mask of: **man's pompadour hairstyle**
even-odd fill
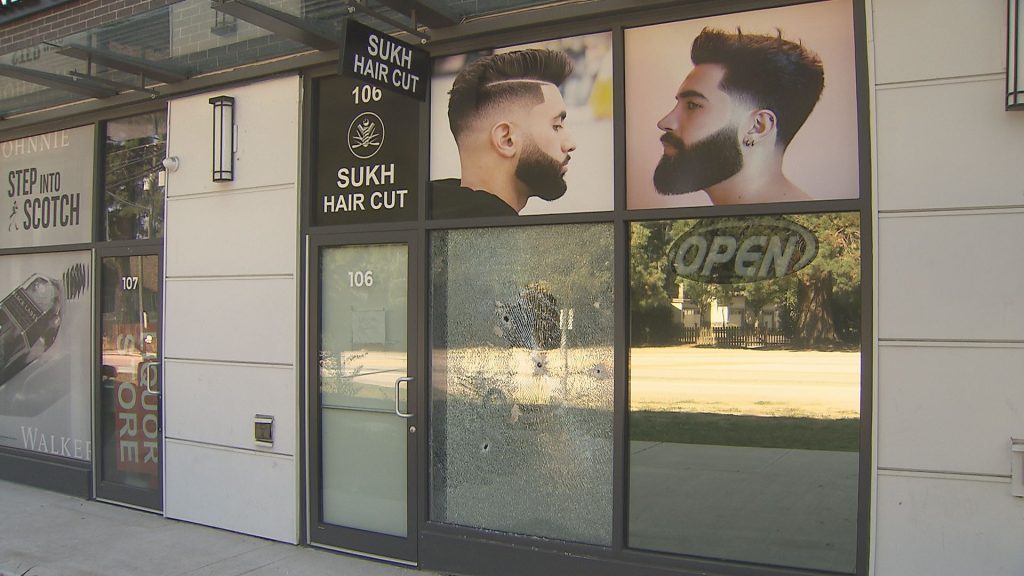
[[[727,70],[720,84],[722,90],[732,95],[748,98],[754,106],[773,111],[776,116],[779,141],[786,147],[807,119],[821,95],[824,85],[824,72],[820,57],[801,44],[783,39],[781,30],[777,35],[744,34],[740,29],[734,34],[706,27],[694,41],[691,50],[692,64],[720,64]]]
[[[563,52],[544,49],[527,49],[485,56],[466,66],[457,76],[450,92],[448,111],[451,130],[457,141],[474,118],[483,111],[495,105],[512,101],[525,100],[535,105],[544,101],[540,83],[546,82],[558,86],[572,73],[573,61]],[[515,82],[515,80],[527,80],[527,82]]]

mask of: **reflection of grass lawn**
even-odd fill
[[[784,448],[837,451],[856,451],[859,447],[859,418],[825,419],[798,417],[779,417],[658,411],[633,411],[630,415],[630,440],[732,446]]]

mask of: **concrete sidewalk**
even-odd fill
[[[437,576],[432,573],[403,568],[325,551],[289,545],[165,518],[157,515],[55,493],[0,480],[0,576],[241,576]]]

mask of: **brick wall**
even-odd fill
[[[41,42],[58,39],[83,30],[123,19],[135,14],[174,3],[179,0],[85,0],[65,5],[15,21],[0,28],[0,55],[33,46]]]

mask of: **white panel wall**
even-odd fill
[[[1001,75],[988,76],[968,81],[928,83],[886,87],[877,92],[878,148],[877,169],[880,181],[879,208],[885,211],[1016,205],[1024,205],[1024,181],[1020,177],[1020,163],[1024,146],[1024,114],[1006,112],[1000,104],[1004,98],[1005,80]]]
[[[943,78],[960,78],[983,74],[1000,74],[1005,68],[1005,28],[1006,0],[872,0],[873,24],[876,52],[875,79],[878,84],[885,84]]]
[[[165,513],[171,517],[292,543],[298,538],[298,401],[296,336],[301,322],[297,306],[298,168],[301,83],[297,75],[223,89],[173,101],[170,106],[168,155],[180,157],[180,170],[169,175],[166,236],[165,385]],[[224,94],[236,98],[238,134],[235,181],[224,183],[211,182],[211,141],[212,109],[208,98]],[[271,448],[255,445],[253,420],[256,413],[274,416],[275,442]]]
[[[168,278],[166,299],[168,313],[165,321],[169,335],[164,348],[166,358],[178,358],[285,364],[291,364],[294,358],[296,311],[294,278],[277,276],[261,277],[236,276],[232,277]]]
[[[191,223],[190,233],[177,239],[168,246],[167,259],[177,262],[178,273],[185,276],[275,274],[290,275],[295,270],[297,232],[281,226],[281,217],[295,213],[294,183],[288,185],[254,189],[229,195],[221,194],[206,194],[191,198],[175,198],[178,219]]]
[[[166,515],[201,524],[286,542],[296,541],[294,522],[284,521],[295,516],[298,506],[296,488],[294,458],[270,454],[253,454],[246,451],[168,438],[165,442],[167,463],[165,479],[167,487],[179,487],[172,494],[168,493],[168,501],[180,514],[168,509]]]
[[[1019,177],[1024,155],[1024,114],[1004,111],[1006,0],[869,0],[868,7],[874,39],[868,50],[872,59],[877,207],[877,382],[877,498],[874,504],[876,535],[872,566],[875,576],[984,574],[988,576],[1024,575],[1024,500],[1010,496],[1010,438],[1024,436],[1024,297],[1024,267],[1019,251],[1024,242],[1024,178]]]
[[[1019,247],[1024,246],[1024,209],[1005,209],[1000,210],[882,214],[878,228],[880,243],[878,258],[879,291],[878,302],[879,321],[878,334],[882,339],[973,340],[1024,340],[1024,268]]]
[[[1024,574],[1024,555],[1019,550],[1024,539],[1024,507],[1007,501],[1008,486],[985,478],[930,477],[922,474],[900,476],[883,473],[879,478],[877,507],[879,511],[876,551],[876,574],[908,576],[987,576]]]
[[[292,456],[297,445],[297,425],[295,411],[280,409],[294,404],[294,371],[288,366],[242,365],[176,360],[168,362],[165,371],[165,378],[175,383],[174,393],[166,398],[165,409],[171,413],[189,413],[189,418],[176,418],[168,421],[168,428],[164,431],[169,437],[195,442],[203,442],[219,446],[253,448],[253,414],[274,415],[275,444],[270,447],[256,447],[256,451]],[[194,398],[203,398],[205,402],[194,402]]]

